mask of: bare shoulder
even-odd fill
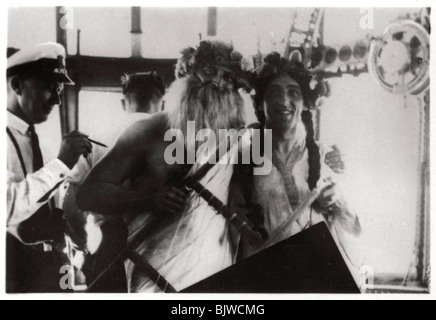
[[[168,125],[168,117],[166,113],[161,112],[153,115],[151,117],[137,121],[123,131],[120,136],[120,140],[124,140],[128,141],[137,139],[142,140],[146,137],[151,137],[157,134],[162,134],[166,129]]]
[[[166,113],[162,112],[153,115],[149,118],[140,120],[134,123],[123,131],[119,137],[116,146],[123,148],[126,147],[131,148],[133,145],[135,148],[130,150],[135,150],[140,151],[143,147],[150,146],[156,139],[163,140],[163,137],[168,126],[168,116]]]

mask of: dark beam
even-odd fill
[[[113,91],[114,88],[121,88],[120,78],[125,73],[156,71],[163,79],[167,86],[173,82],[175,78],[174,71],[176,59],[156,59],[134,58],[114,58],[83,56],[69,56],[67,60],[68,71],[75,82],[80,84],[80,88],[108,88],[109,91]]]

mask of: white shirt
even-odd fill
[[[7,112],[7,121],[8,127],[16,140],[21,151],[27,172],[27,176],[25,176],[17,151],[11,139],[7,137],[7,231],[21,240],[17,234],[18,225],[30,218],[44,203],[38,203],[39,200],[70,174],[69,168],[61,161],[57,159],[48,162],[44,159],[45,166],[36,172],[34,172],[33,165],[33,157],[31,141],[31,135],[29,131],[29,124],[19,118],[10,112]],[[47,154],[43,151],[43,157]],[[54,191],[51,197],[55,195]]]

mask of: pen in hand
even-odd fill
[[[109,147],[104,144],[96,141],[89,138],[86,138],[88,141],[99,146],[106,148],[107,148]]]
[[[64,181],[65,183],[66,178],[61,181],[53,188],[48,192],[40,199],[39,198],[38,203],[43,203],[49,200],[51,196],[60,186]],[[99,142],[91,139],[85,136],[85,140],[86,139],[91,143],[98,145],[105,148],[107,148],[109,147],[104,144]]]

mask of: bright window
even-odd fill
[[[364,229],[363,243],[365,248],[366,264],[373,267],[376,274],[394,274],[401,278],[405,278],[413,261],[417,222],[420,197],[419,193],[420,177],[419,168],[420,124],[420,115],[421,107],[416,97],[408,97],[393,95],[379,88],[368,73],[357,77],[348,76],[330,80],[333,93],[322,108],[321,123],[321,142],[328,144],[337,144],[343,153],[347,168],[343,180],[349,203],[361,217]]]
[[[123,110],[121,104],[121,93],[107,92],[81,91],[79,97],[79,103],[80,107],[79,112],[79,130],[87,134],[92,138],[108,145],[110,145],[114,142],[113,139],[121,129],[120,127],[123,123],[127,116],[127,115]]]
[[[61,129],[60,118],[60,114],[59,107],[55,107],[52,112],[52,113],[47,121],[37,126],[36,128],[43,151],[47,151],[49,154],[44,156],[49,160],[56,158],[60,149],[60,146],[62,138]]]
[[[147,58],[178,58],[181,50],[189,46],[195,46],[199,43],[200,35],[205,38],[207,31],[207,8],[142,8],[141,12],[142,18],[142,36],[143,56]]]
[[[81,30],[80,52],[82,55],[112,57],[124,57],[126,58],[131,56],[131,9],[126,6],[121,8],[69,8],[73,14],[73,18],[74,22],[72,30],[68,30],[67,34],[68,40],[68,48],[69,54],[77,54],[77,30]]]

